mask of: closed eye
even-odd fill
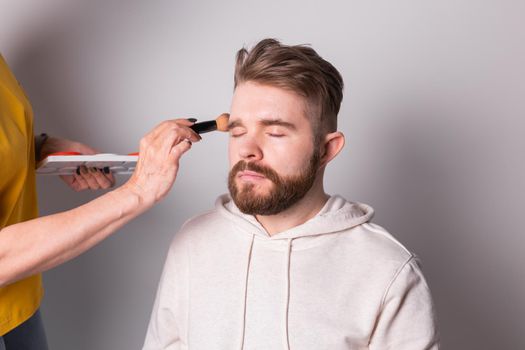
[[[266,133],[268,136],[278,138],[286,136],[287,132],[286,131],[283,127],[277,126],[272,126],[265,129]]]
[[[239,131],[232,132],[234,131],[230,132],[230,137],[237,138],[235,137],[239,137],[245,134],[245,132]]]

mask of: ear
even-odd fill
[[[321,166],[324,166],[329,163],[332,159],[336,157],[339,152],[341,151],[344,146],[345,142],[345,138],[342,132],[337,131],[332,133],[327,134],[322,142]]]

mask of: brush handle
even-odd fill
[[[207,121],[196,123],[189,127],[199,134],[213,131],[217,130],[217,124],[215,120],[211,120],[213,121]]]

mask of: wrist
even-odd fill
[[[127,184],[125,184],[120,187],[108,193],[112,198],[115,202],[116,206],[120,209],[119,218],[134,217],[142,213],[151,207],[140,194],[140,193]]]
[[[35,136],[34,138],[35,156],[35,160],[38,162],[44,158],[44,151],[43,153],[44,146],[47,141],[49,137],[46,133],[42,133],[40,134]]]
[[[156,201],[146,193],[141,186],[131,181],[129,181],[124,184],[115,190],[116,194],[125,198],[125,200],[129,201],[129,206],[138,212],[141,213],[152,207]]]

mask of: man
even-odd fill
[[[231,107],[229,153],[231,171],[228,180],[230,196],[224,195],[217,200],[215,209],[189,221],[175,237],[169,251],[143,349],[376,349],[417,350],[439,348],[430,292],[414,256],[381,227],[369,223],[374,211],[367,205],[349,202],[339,196],[328,196],[323,189],[324,168],[344,147],[344,135],[337,131],[337,116],[342,98],[343,81],[337,70],[308,46],[284,46],[271,38],[260,42],[249,52],[243,49],[238,52],[235,73],[235,89]]]

